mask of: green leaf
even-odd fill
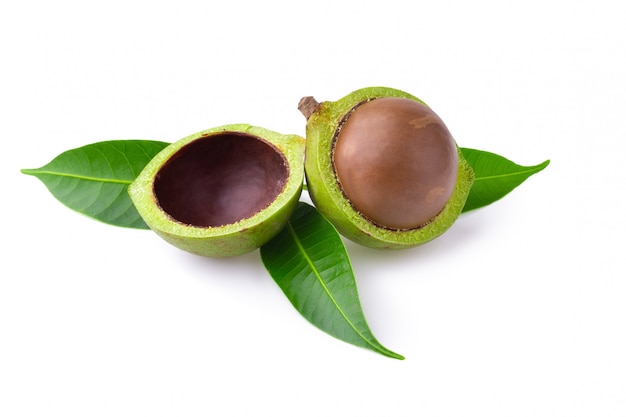
[[[95,143],[63,152],[47,164],[37,169],[22,169],[22,173],[35,176],[42,181],[55,198],[71,209],[106,223],[118,226],[142,229],[148,228],[134,207],[127,192],[128,187],[147,163],[168,144],[163,142],[144,140],[114,140]]]
[[[475,176],[475,180],[463,210],[465,212],[486,206],[500,199],[509,193],[531,176],[541,171],[550,164],[550,160],[547,160],[540,164],[533,166],[521,166],[503,157],[493,153],[469,148],[461,148],[462,153],[467,161],[474,170]]]
[[[369,349],[386,356],[397,359],[404,359],[404,357],[389,350],[380,344],[373,335],[367,324],[361,308],[354,276],[347,252],[337,231],[316,209],[301,201],[285,228],[272,240],[261,248],[261,257],[266,268],[275,281],[299,313],[310,322],[323,331],[339,339],[357,346]]]

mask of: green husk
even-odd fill
[[[227,257],[239,255],[255,250],[275,236],[286,224],[291,214],[295,209],[301,193],[304,176],[302,161],[304,154],[304,139],[295,135],[283,135],[266,129],[245,124],[232,124],[201,131],[173,143],[156,155],[129,187],[130,196],[139,213],[149,227],[161,237],[176,247],[195,254],[212,257]],[[153,190],[155,175],[171,156],[184,146],[199,138],[214,134],[220,134],[226,132],[244,133],[262,138],[277,147],[285,156],[288,162],[289,177],[282,191],[268,207],[250,217],[231,224],[214,227],[198,227],[181,223],[171,218],[157,203]]]

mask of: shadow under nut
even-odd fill
[[[354,208],[371,222],[388,229],[416,229],[429,223],[443,209],[453,193],[457,177],[458,157],[455,141],[442,120],[428,107],[416,101],[402,98],[379,98],[361,104],[352,111],[342,126],[336,138],[333,151],[333,165],[341,189]]]

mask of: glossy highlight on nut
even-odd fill
[[[182,223],[200,227],[212,227],[230,224],[249,217],[265,208],[279,195],[286,183],[289,173],[285,159],[275,147],[260,138],[242,133],[225,132],[200,138],[182,148],[167,161],[157,174],[154,183],[154,193],[160,207],[176,220]]]
[[[370,221],[384,228],[402,230],[420,228],[427,224],[442,211],[454,191],[458,167],[458,155],[455,141],[444,123],[430,108],[419,102],[405,98],[383,97],[361,103],[348,113],[336,133],[332,157],[334,170],[343,193],[355,209]]]

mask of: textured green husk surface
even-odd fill
[[[161,237],[176,247],[195,254],[212,257],[227,257],[239,255],[255,250],[276,235],[285,225],[296,206],[301,194],[304,176],[303,163],[305,141],[302,137],[295,135],[285,135],[262,128],[243,124],[232,124],[213,128],[190,135],[168,146],[155,156],[129,187],[129,194],[139,213],[149,227]],[[155,175],[171,156],[183,147],[197,139],[228,132],[242,133],[258,137],[272,144],[284,154],[288,162],[289,178],[282,192],[268,207],[250,217],[231,224],[215,227],[200,227],[184,224],[173,219],[159,206],[153,191]]]

